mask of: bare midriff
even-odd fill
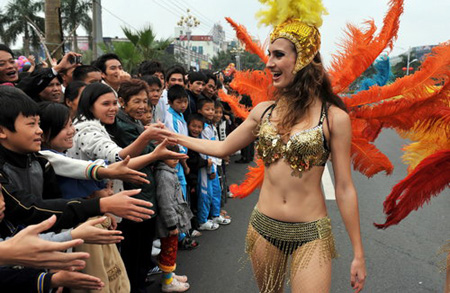
[[[292,169],[284,160],[280,160],[271,164],[265,168],[264,180],[261,189],[257,206],[259,211],[267,216],[277,220],[288,222],[310,222],[327,216],[327,213],[325,201],[321,186],[321,179],[324,167],[316,166],[307,171],[303,172],[301,177],[291,175]]]

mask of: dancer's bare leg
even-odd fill
[[[294,271],[295,268],[292,268],[291,275],[291,285],[293,293],[313,292],[318,293],[326,293],[330,292],[331,282],[331,272],[332,264],[331,260],[323,260],[320,253],[321,249],[320,247],[316,247],[306,268],[298,268]],[[317,243],[314,242],[323,240],[316,240],[303,245],[294,252],[293,257],[294,261],[296,259],[296,255],[301,254]]]
[[[285,277],[286,267],[287,263],[287,259],[281,251],[261,236],[259,236],[254,245],[250,258],[252,263],[253,271],[260,292],[265,293],[279,293],[283,292],[283,288]],[[258,233],[250,227],[249,229],[249,233]]]

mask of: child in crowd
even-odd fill
[[[149,102],[145,107],[143,116],[140,120],[143,126],[149,126],[151,123],[152,125],[153,115],[153,107]]]
[[[198,205],[198,192],[197,188],[198,182],[198,176],[200,168],[208,167],[212,167],[212,162],[211,158],[205,159],[201,157],[199,153],[189,149],[188,152],[188,158],[186,161],[190,171],[186,178],[189,192],[189,202],[191,209],[194,213],[194,217],[192,223],[192,228],[198,229],[197,213]],[[189,136],[196,138],[199,138],[203,130],[205,121],[202,115],[198,113],[194,113],[189,117],[188,122],[188,126]],[[191,236],[200,235],[199,232],[191,231]]]
[[[215,100],[215,112],[213,122],[215,126],[217,137],[217,139],[221,141],[225,140],[227,135],[230,131],[231,121],[227,120],[224,116],[224,108],[220,100]],[[228,157],[223,158],[221,163],[218,167],[218,171],[221,188],[222,192],[221,203],[221,207],[223,207],[227,201],[227,197],[229,190],[228,185],[226,179],[226,166],[229,162],[229,155]],[[221,210],[221,215],[226,218],[230,218],[225,210]]]
[[[175,85],[168,89],[168,97],[169,107],[167,112],[165,116],[165,126],[170,130],[176,133],[188,135],[187,123],[184,118],[183,114],[186,110],[188,105],[188,96],[186,91],[183,86],[179,85]],[[189,169],[186,164],[186,160],[181,160],[177,166],[178,176],[182,190],[184,198],[187,199],[185,171],[189,175]],[[186,154],[188,149],[184,147],[180,147],[180,153]]]
[[[178,179],[176,167],[179,164],[178,159],[167,159],[157,164],[156,169],[157,199],[158,204],[157,233],[161,240],[161,250],[158,265],[163,272],[162,281],[162,292],[183,292],[189,289],[190,285],[187,282],[187,277],[175,275],[174,271],[176,267],[176,263],[178,243],[178,233],[188,233],[191,226],[190,221],[193,215],[184,199]],[[175,152],[180,151],[177,145],[167,147]]]
[[[183,114],[186,110],[188,105],[188,96],[183,86],[176,84],[169,88],[167,95],[168,95],[169,107],[165,117],[165,126],[170,130],[177,133],[188,135],[187,123],[184,118]],[[189,175],[190,171],[184,158],[177,165],[176,167],[178,179],[180,184],[184,199],[187,200],[187,185],[185,173]],[[183,233],[179,233],[180,248],[185,249],[191,249],[197,247],[198,243],[188,237]],[[187,148],[180,146],[180,153],[187,154]]]
[[[201,154],[203,159],[207,159],[211,158],[213,164],[209,167],[200,168],[199,175],[198,200],[198,214],[199,230],[216,230],[220,226],[217,224],[225,225],[230,224],[231,220],[227,219],[220,215],[221,199],[221,190],[217,172],[217,164],[218,158],[211,157]],[[204,117],[205,121],[204,128],[201,134],[201,139],[216,140],[214,130],[213,122],[215,111],[214,101],[210,99],[206,98],[198,101],[198,113]],[[208,221],[209,214],[213,219]]]
[[[79,99],[83,90],[84,89],[86,85],[84,82],[78,81],[74,81],[70,83],[69,83],[65,90],[64,95],[64,104],[68,107],[70,108],[70,112],[71,120],[75,118],[78,106]]]
[[[154,123],[158,122],[155,113],[158,104],[161,97],[162,90],[162,86],[163,86],[160,79],[156,76],[152,75],[145,75],[140,78],[143,80],[147,83],[148,87],[148,94],[149,104],[152,115],[151,122]],[[147,123],[148,124],[143,124],[145,125],[149,124]]]

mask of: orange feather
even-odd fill
[[[385,229],[392,225],[397,224],[409,215],[411,211],[416,210],[424,204],[429,202],[433,196],[440,194],[446,187],[450,187],[450,161],[450,150],[442,150],[426,158],[404,179],[394,186],[393,190],[387,197],[384,203],[384,211],[387,216],[385,224],[373,224],[378,228]]]
[[[233,81],[229,84],[233,89],[238,91],[241,94],[249,95],[252,101],[252,105],[255,106],[259,103],[263,101],[267,101],[272,99],[274,90],[271,85],[272,81],[272,76],[266,72],[258,70],[252,71],[248,70],[248,71],[236,71]]]
[[[234,197],[244,198],[251,194],[255,189],[261,186],[264,176],[264,164],[262,160],[258,159],[256,162],[257,166],[253,167],[249,166],[248,168],[249,172],[246,174],[246,178],[240,185],[234,184],[230,185],[230,190]]]
[[[235,22],[229,17],[225,17],[225,18],[230,24],[234,29],[236,31],[236,35],[237,37],[245,46],[246,51],[255,54],[259,56],[262,62],[266,64],[268,60],[268,56],[265,54],[263,49],[260,44],[253,41],[251,37],[248,33],[246,28],[242,25],[240,25]]]
[[[351,144],[351,155],[354,169],[360,172],[369,178],[378,173],[384,170],[388,176],[393,172],[393,166],[389,159],[382,153],[372,144],[366,139],[361,137],[353,137]]]
[[[228,103],[232,110],[235,115],[240,118],[245,119],[248,117],[249,113],[247,109],[242,105],[241,105],[236,97],[226,94],[223,90],[219,90],[218,95],[221,100],[227,103]]]
[[[350,108],[354,108],[376,103],[390,101],[407,98],[415,98],[420,97],[423,99],[434,94],[435,85],[440,82],[444,83],[448,82],[450,73],[450,42],[446,42],[432,49],[432,51],[423,62],[419,70],[412,75],[405,76],[397,79],[394,83],[382,87],[378,86],[373,86],[368,90],[359,92],[350,98],[343,98],[345,104]]]
[[[399,27],[399,18],[403,11],[403,0],[391,0],[389,4],[389,9],[383,21],[383,26],[378,36],[374,36],[376,29],[373,21],[367,21],[368,27],[365,31],[361,30],[354,26],[350,25],[347,26],[348,32],[346,32],[348,38],[340,45],[341,51],[334,55],[329,72],[332,82],[333,89],[336,94],[343,91],[359,76],[367,69],[382,52],[387,46],[392,50],[393,43],[396,38]]]

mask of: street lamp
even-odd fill
[[[236,62],[236,67],[239,72],[241,69],[240,54],[244,52],[245,49],[241,47],[240,43],[239,45],[230,50],[230,53],[235,54]]]
[[[190,9],[187,9],[187,15],[185,16],[181,16],[180,20],[178,21],[177,25],[181,27],[184,27],[186,31],[187,41],[187,50],[188,50],[187,54],[187,58],[188,70],[190,70],[191,64],[191,60],[190,43],[192,28],[194,28],[200,25],[200,21],[194,16],[193,17],[190,13]]]
[[[410,64],[412,64],[414,62],[419,61],[418,59],[414,59],[411,61],[410,62],[411,48],[409,48],[408,51],[407,60],[406,75],[409,75],[410,68]]]

